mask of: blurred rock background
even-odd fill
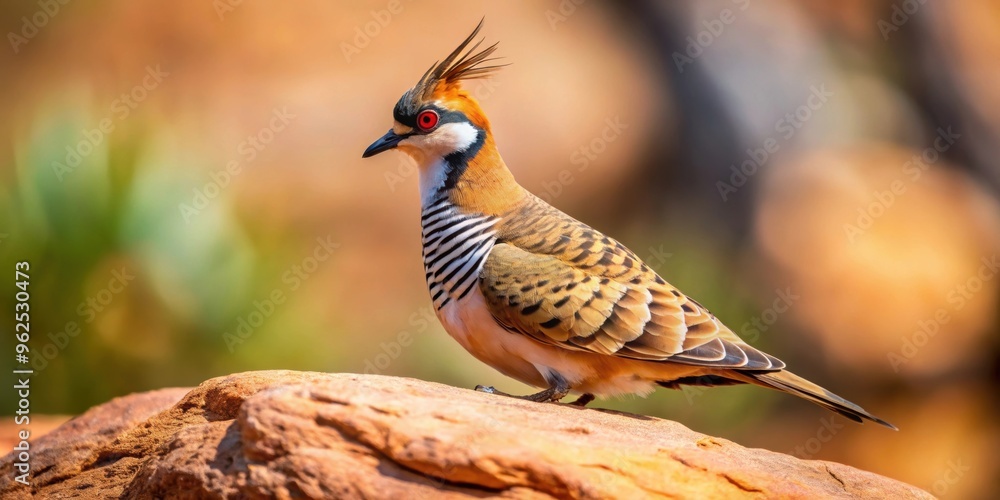
[[[917,485],[944,498],[986,497],[1000,489],[998,294],[997,261],[1000,250],[1000,6],[987,2],[726,0],[671,2],[479,2],[385,1],[341,3],[310,1],[267,6],[248,2],[50,1],[4,4],[0,21],[7,43],[0,55],[0,261],[6,270],[22,259],[32,265],[32,412],[71,415],[115,396],[159,387],[192,385],[215,375],[267,368],[381,373],[421,378],[466,387],[482,384],[527,391],[472,359],[444,333],[431,314],[420,263],[417,180],[412,164],[396,153],[361,162],[360,152],[391,125],[391,106],[431,63],[447,54],[485,14],[484,35],[512,65],[491,79],[468,84],[487,110],[506,161],[524,185],[569,213],[619,238],[754,344],[786,360],[792,368],[900,426],[901,433],[852,424],[801,401],[753,387],[658,392],[649,398],[602,401],[601,406],[661,416],[748,445],[855,465]],[[5,415],[15,410],[14,392],[0,391]],[[0,309],[13,310],[13,291],[0,295]]]

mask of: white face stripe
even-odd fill
[[[447,177],[448,164],[443,159],[452,153],[466,151],[479,137],[479,131],[468,122],[457,122],[440,125],[435,131],[428,134],[415,134],[398,143],[405,151],[410,148],[419,149],[419,155],[413,155],[420,165],[420,185],[422,204],[426,206],[444,183]]]
[[[478,138],[478,130],[468,122],[445,123],[431,133],[425,134],[415,134],[400,142],[399,146],[407,146],[419,149],[427,158],[442,158],[455,152],[466,151]]]

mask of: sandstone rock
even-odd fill
[[[33,485],[30,490],[12,481],[12,454],[0,461],[0,496],[7,498],[47,497],[212,498],[621,498],[664,497],[705,498],[820,497],[933,498],[916,487],[836,463],[803,460],[770,451],[744,448],[734,443],[696,433],[675,422],[617,412],[527,402],[414,380],[380,376],[273,371],[247,373],[212,379],[189,391],[172,389],[120,398],[91,410],[34,443]]]
[[[112,442],[123,431],[138,425],[175,404],[190,390],[175,388],[147,392],[114,399],[96,407],[31,441],[31,481],[34,487],[28,488],[14,481],[13,453],[6,455],[0,462],[0,498],[28,498],[35,494],[52,492],[53,496],[61,495],[70,497],[86,495],[88,491],[101,491],[84,468],[91,462],[90,457],[98,450]],[[37,435],[43,431],[31,425],[31,431]]]

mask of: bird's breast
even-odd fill
[[[496,241],[496,217],[463,213],[445,197],[426,204],[421,215],[423,256],[427,284],[436,310],[440,310],[451,302],[456,302],[467,296],[477,285],[479,274],[485,260]]]

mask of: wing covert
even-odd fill
[[[652,277],[616,272],[620,279],[595,274],[595,266],[579,267],[554,255],[530,252],[510,244],[500,243],[492,249],[481,271],[479,285],[492,316],[507,329],[530,336],[538,341],[570,349],[651,361],[669,360],[674,362],[711,367],[767,370],[780,369],[784,363],[745,344],[704,308],[669,285],[649,270]],[[614,255],[600,259],[614,263]]]

